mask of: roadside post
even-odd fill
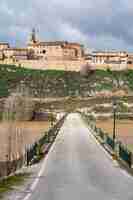
[[[116,160],[117,158],[116,152],[115,151],[116,149],[115,148],[116,134],[116,116],[117,104],[115,98],[113,101],[113,146],[114,150],[113,159]]]

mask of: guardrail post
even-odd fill
[[[131,167],[133,170],[133,154],[132,152],[131,161]]]
[[[119,155],[122,160],[127,163],[130,168],[132,167],[132,153],[124,146],[120,143],[119,148]]]
[[[120,142],[118,141],[116,141],[114,147],[114,152],[115,152],[117,157],[119,157],[119,148]]]
[[[104,144],[106,144],[107,138],[107,133],[104,133]]]

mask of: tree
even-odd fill
[[[18,127],[16,121],[24,120],[28,120],[32,118],[33,112],[35,108],[34,107],[35,104],[24,94],[18,93],[14,93],[6,99],[4,106],[3,119],[6,125],[5,127],[5,131],[7,138],[7,156],[6,154],[7,162],[7,174],[10,174],[12,171],[11,165],[11,161],[19,159],[23,157],[24,151],[23,137],[25,129],[23,128]]]

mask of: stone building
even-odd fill
[[[10,48],[9,43],[4,42],[0,42],[0,60],[4,60],[4,52],[2,52],[6,49]]]
[[[90,53],[86,53],[88,54],[85,54],[84,58],[86,63],[88,63],[86,64],[92,63],[92,54]]]
[[[13,64],[24,67],[36,69],[54,69],[58,70],[79,71],[82,69],[88,69],[89,65],[89,70],[93,70],[97,69],[104,70],[109,69],[114,70],[118,70],[133,69],[133,53],[129,53],[125,51],[94,51],[90,52],[90,49],[86,50],[82,44],[64,41],[46,41],[42,42],[37,39],[35,29],[33,29],[30,36],[27,46],[24,48],[14,48],[10,47],[9,43],[0,42],[0,64]]]
[[[0,43],[0,63],[3,64],[11,64],[24,67],[36,69],[50,69],[63,70],[74,71],[78,71],[80,70],[80,66],[84,64],[84,46],[78,43],[74,43],[65,41],[56,41],[44,42],[37,40],[36,36],[36,32],[34,28],[30,36],[30,39],[26,47],[27,48],[14,48],[10,47],[8,43]]]
[[[131,65],[129,64],[133,65],[133,53],[128,53],[128,64]]]
[[[19,60],[27,60],[28,58],[28,53],[29,53],[27,48],[6,48],[8,49],[4,49],[3,51],[5,59],[12,59],[16,61]]]
[[[6,49],[10,47],[9,43],[4,42],[0,42],[0,50],[2,50]]]
[[[36,59],[51,60],[63,60],[61,61],[68,60],[80,60],[84,55],[84,51],[83,46],[77,43],[72,43],[65,41],[41,42],[36,39],[36,34],[34,28],[31,34],[30,40],[28,43],[28,49],[34,51],[34,56]]]
[[[4,51],[0,50],[0,60],[3,60],[4,58],[3,52]]]
[[[117,51],[119,52],[115,51],[95,51],[93,52],[92,53],[92,62],[95,64],[127,64],[128,58],[128,53],[124,51]]]

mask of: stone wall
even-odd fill
[[[10,60],[6,60],[8,61],[1,61],[0,64],[11,64],[31,69],[41,69],[45,70],[50,69],[52,70],[53,69],[69,71],[80,71],[81,66],[84,64],[84,60],[66,60],[64,61],[60,60],[56,61],[52,60],[51,61],[41,60],[21,60],[18,62],[14,62]]]
[[[19,60],[18,62],[14,62],[10,59],[2,61],[0,61],[0,64],[7,64],[19,66],[26,68],[33,69],[39,69],[46,70],[50,69],[50,70],[54,69],[58,70],[73,71],[80,71],[81,67],[84,66],[87,62],[87,61],[83,59],[75,60],[40,60]],[[133,71],[133,64],[97,64],[91,63],[92,67],[93,65],[95,69],[104,70],[110,69],[113,70],[117,70],[117,71],[121,70],[132,69]]]
[[[108,70],[106,69],[117,70],[118,71],[127,69],[128,65],[127,67],[127,64],[94,64],[95,68],[101,70]]]
[[[129,64],[128,63],[127,68],[133,70],[133,64]]]

